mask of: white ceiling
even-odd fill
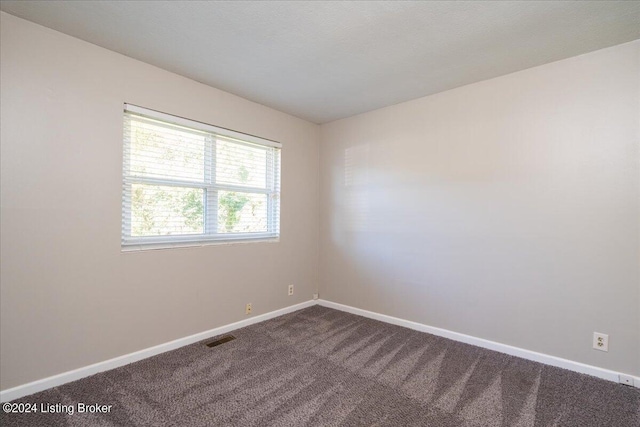
[[[98,45],[316,123],[323,123],[475,82],[640,38],[640,1],[606,2],[522,1],[483,2],[327,2],[99,1],[2,1],[0,8],[4,11]]]

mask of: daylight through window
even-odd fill
[[[275,142],[126,104],[124,119],[122,242],[123,247],[169,246],[212,241],[246,239],[271,239],[279,237],[280,163],[280,144]]]

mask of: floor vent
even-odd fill
[[[236,338],[232,335],[228,335],[221,338],[206,344],[207,347],[213,347],[226,343],[235,339]]]

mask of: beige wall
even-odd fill
[[[255,315],[311,299],[317,288],[318,224],[318,126],[3,13],[1,17],[1,344],[1,389],[5,389],[244,319],[244,304],[252,301]],[[253,243],[130,253],[120,252],[122,129],[122,103],[127,102],[276,140],[282,142],[282,230],[280,243]],[[287,297],[287,285],[296,284],[295,296]]]
[[[639,230],[640,40],[330,123],[321,127],[321,237],[320,292],[322,298],[498,342],[636,375],[640,374],[640,325]],[[594,330],[610,335],[609,353],[591,350]]]

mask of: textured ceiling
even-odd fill
[[[501,75],[640,38],[640,2],[475,1],[470,2],[311,2],[92,1],[2,1],[0,8],[4,11],[98,45],[316,123],[323,123]]]

